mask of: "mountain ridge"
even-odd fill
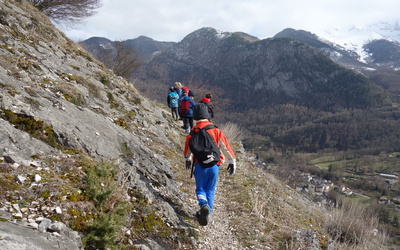
[[[211,82],[227,91],[232,99],[240,101],[241,105],[246,105],[246,101],[254,97],[259,99],[259,104],[288,102],[303,105],[321,106],[321,101],[324,101],[327,107],[335,105],[352,106],[356,105],[357,100],[345,96],[348,91],[341,90],[342,94],[337,93],[335,102],[326,102],[324,91],[331,92],[336,84],[343,84],[343,80],[339,81],[340,77],[349,77],[353,74],[354,84],[350,83],[345,87],[350,89],[358,81],[372,86],[366,78],[343,68],[329,60],[316,50],[305,44],[282,38],[275,38],[260,40],[254,39],[250,41],[234,33],[226,33],[221,37],[215,29],[204,28],[191,33],[180,42],[164,51],[134,74],[133,78],[139,78],[143,76],[156,76],[155,72],[160,64],[165,66],[166,74],[162,78],[146,79],[162,83],[172,82],[177,79],[196,81]],[[363,98],[369,96],[364,94],[355,98]],[[377,103],[382,102],[381,98],[376,98]],[[372,103],[374,98],[370,98]]]
[[[342,221],[331,220],[333,213],[314,204],[302,194],[279,181],[259,167],[253,155],[247,155],[240,142],[240,130],[219,126],[229,138],[237,156],[237,174],[232,176],[227,175],[226,165],[221,165],[218,193],[222,198],[216,201],[210,227],[199,227],[195,217],[198,206],[194,190],[194,181],[183,166],[182,147],[185,135],[169,114],[169,109],[142,96],[131,82],[114,74],[101,63],[55,28],[48,18],[25,1],[5,0],[1,2],[0,27],[2,34],[0,41],[0,207],[0,248],[9,249],[21,248],[40,249],[106,249],[110,248],[167,249],[257,249],[289,247],[295,249],[325,249],[330,246],[340,249],[350,246],[380,248],[385,242],[380,230],[376,231],[376,222],[366,225],[362,233],[351,228],[350,233],[339,231]],[[361,214],[362,222],[371,217]],[[338,239],[341,235],[346,235],[345,240]]]

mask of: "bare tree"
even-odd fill
[[[60,24],[62,23],[69,26],[82,22],[82,20],[95,14],[97,8],[101,7],[101,0],[27,0],[30,2],[40,11],[44,13],[52,20],[56,23]]]
[[[102,46],[94,48],[87,47],[82,43],[83,48],[90,52],[96,59],[102,62],[105,66],[113,71],[117,75],[129,79],[132,75],[135,70],[142,65],[142,61],[140,57],[138,52],[131,47],[126,41],[114,41],[111,46],[106,47]]]
[[[133,48],[129,47],[125,41],[115,41],[114,44],[116,52],[116,56],[114,57],[112,61],[112,65],[110,65],[110,67],[114,72],[115,74],[123,77],[127,79],[129,79],[132,75],[133,71],[137,69],[142,63],[140,57],[136,51]]]

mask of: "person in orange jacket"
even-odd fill
[[[214,194],[218,179],[219,167],[227,157],[229,161],[228,168],[230,176],[234,174],[236,169],[236,157],[223,132],[219,128],[215,127],[205,131],[210,134],[214,141],[221,151],[220,157],[217,163],[209,167],[204,167],[204,164],[200,164],[195,158],[192,153],[189,145],[192,134],[187,135],[185,140],[184,153],[186,166],[189,170],[193,160],[195,164],[194,173],[196,185],[196,195],[200,209],[196,214],[196,216],[200,224],[204,226],[208,224],[208,215],[213,211]],[[193,109],[193,119],[197,121],[193,129],[191,130],[202,129],[209,125],[214,125],[208,120],[210,117],[207,106],[203,103],[198,103]]]

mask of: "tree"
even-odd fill
[[[123,77],[127,79],[129,79],[132,75],[133,71],[135,71],[142,63],[142,62],[138,54],[133,48],[129,47],[125,41],[115,41],[114,44],[116,52],[116,54],[112,61],[111,60],[111,65],[108,65],[113,71],[115,74]]]
[[[114,41],[111,46],[107,48],[101,47],[94,49],[90,49],[82,44],[84,48],[88,51],[90,51],[95,58],[100,61],[108,68],[112,70],[116,75],[129,79],[134,71],[143,63],[137,51],[132,48],[126,41]]]
[[[95,14],[96,14],[95,9],[101,7],[101,0],[28,0],[35,7],[40,11],[44,13],[52,20],[56,23],[60,24],[62,23],[71,26],[78,23],[82,22],[82,20]]]

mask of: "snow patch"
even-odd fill
[[[332,42],[335,46],[340,46],[349,51],[352,51],[356,53],[360,56],[359,60],[364,63],[368,62],[370,55],[363,48],[364,45],[375,40],[384,39],[391,41],[395,41],[400,42],[400,26],[397,20],[393,25],[387,22],[380,22],[365,26],[361,26],[355,25],[348,28],[341,29],[337,28],[327,29],[320,32],[316,32],[315,34],[320,37],[321,40],[326,41],[326,40]]]

